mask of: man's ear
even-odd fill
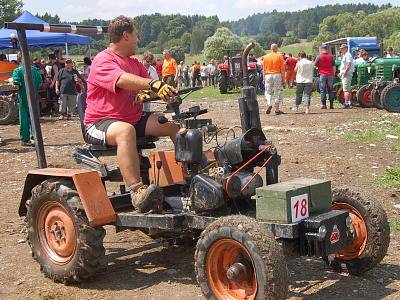
[[[126,31],[124,31],[122,35],[122,36],[124,40],[128,40],[128,32]]]

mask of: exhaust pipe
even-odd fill
[[[243,86],[246,87],[250,85],[249,80],[247,66],[247,60],[249,52],[255,47],[254,43],[253,42],[249,44],[248,44],[244,50],[242,56],[242,66],[243,82]]]
[[[248,44],[243,52],[242,57],[243,88],[241,88],[241,95],[239,99],[239,106],[241,123],[242,133],[246,132],[252,128],[258,128],[261,132],[261,124],[258,105],[256,92],[254,87],[250,86],[247,67],[247,58],[250,50],[254,48],[254,43]]]

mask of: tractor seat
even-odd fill
[[[84,141],[87,143],[87,150],[103,152],[112,152],[106,154],[111,155],[116,154],[116,146],[99,145],[95,145],[88,143],[85,137],[85,127],[83,121],[86,108],[86,97],[82,97],[82,93],[78,98],[77,105],[81,128],[82,133]],[[146,136],[137,138],[136,142],[138,150],[150,149],[154,149],[156,146],[154,142],[158,140],[158,138],[153,136]]]

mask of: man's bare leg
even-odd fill
[[[149,117],[147,121],[145,131],[145,135],[153,136],[158,137],[165,136],[169,136],[174,143],[176,139],[176,135],[179,129],[179,125],[169,122],[168,122],[164,124],[160,124],[158,121],[158,117],[164,115],[160,113],[154,113],[149,116]]]
[[[117,146],[117,158],[121,173],[127,187],[129,187],[140,182],[140,175],[139,158],[136,146],[136,132],[134,126],[128,123],[118,121],[111,124],[108,129],[106,133],[106,141],[108,145]]]

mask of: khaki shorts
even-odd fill
[[[344,76],[344,78],[343,76],[341,80],[342,82],[342,88],[344,92],[351,92],[351,86],[352,76]]]

